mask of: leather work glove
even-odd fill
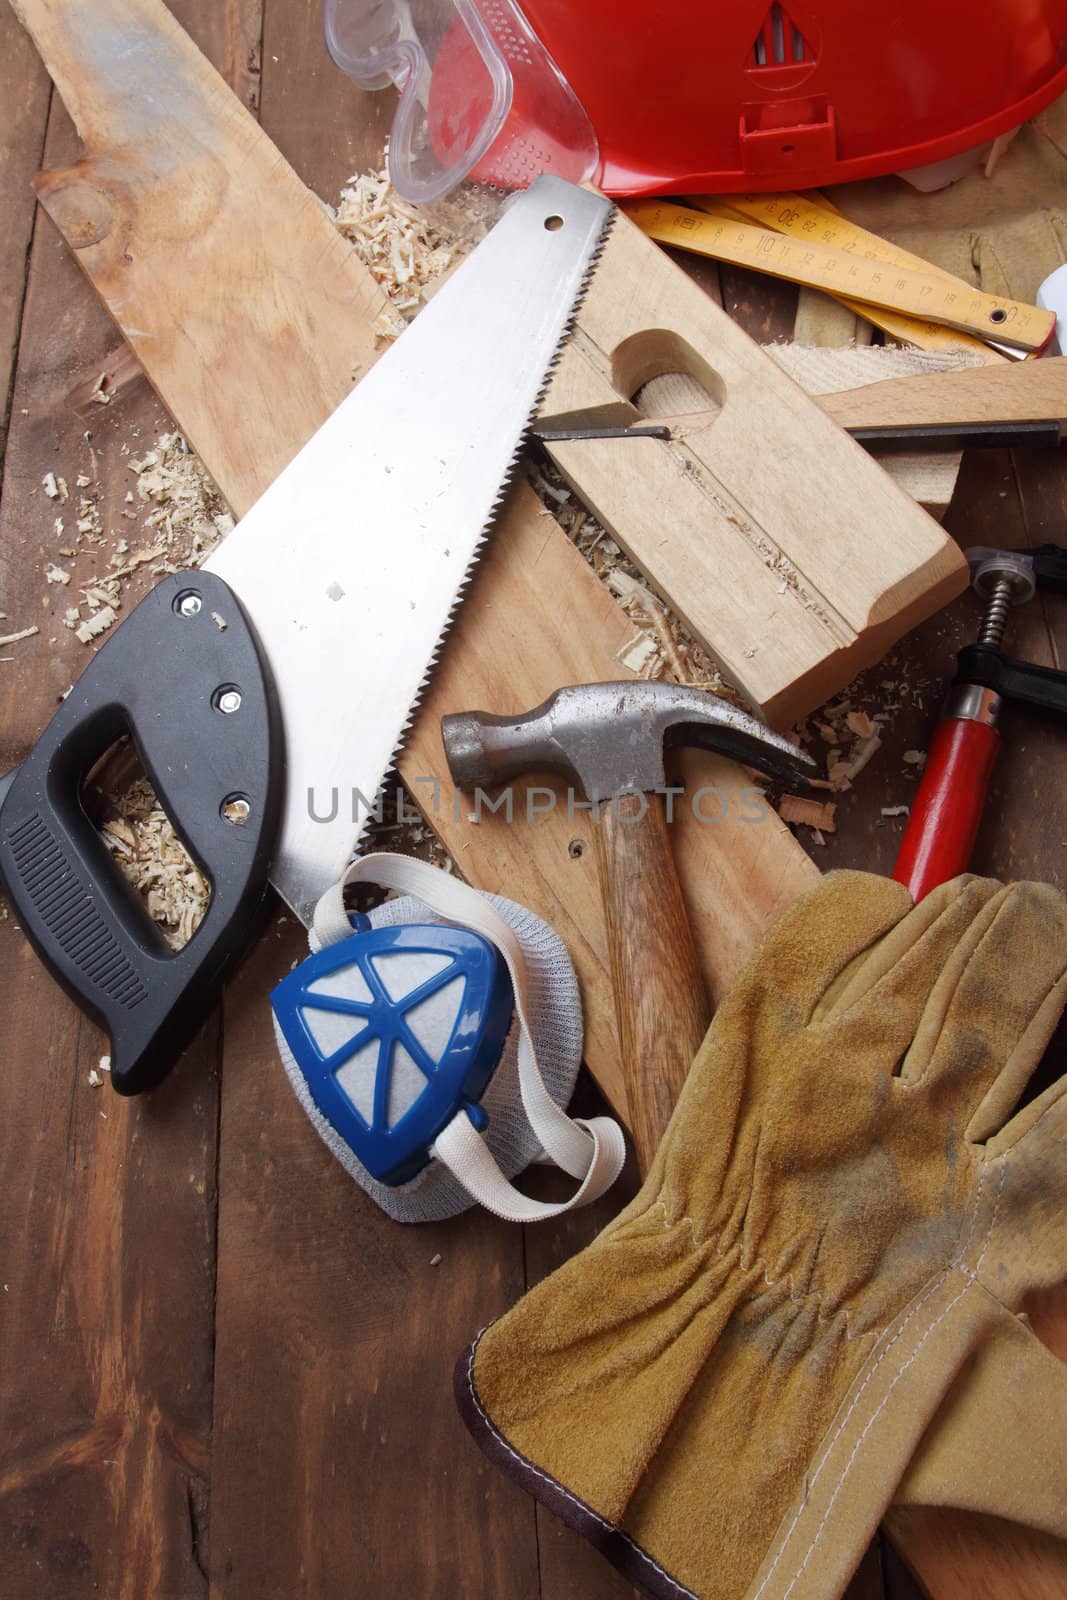
[[[865,873],[832,873],[777,922],[722,1006],[695,1062],[647,1179],[636,1199],[588,1248],[549,1277],[479,1338],[456,1369],[460,1406],[481,1448],[541,1500],[594,1541],[647,1595],[705,1600],[832,1600],[841,1593],[903,1478],[910,1476],[910,1498],[950,1504],[955,1484],[988,1504],[1011,1505],[1012,1485],[995,1490],[1002,1439],[991,1433],[1013,1410],[1047,1419],[1026,1445],[1045,1490],[1039,1515],[1067,1535],[1067,1370],[1037,1341],[1017,1312],[1027,1290],[1057,1282],[1067,1273],[1067,1078],[1010,1116],[1067,1002],[1067,898],[1047,886],[958,878],[914,907],[903,886]],[[1039,1395],[1001,1397],[1016,1355]]]

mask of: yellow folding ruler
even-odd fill
[[[625,203],[624,210],[643,230],[658,241],[822,290],[857,304],[855,308],[877,322],[877,309],[950,329],[983,342],[1005,345],[1024,352],[1038,352],[1048,344],[1055,328],[1056,314],[1003,297],[989,295],[855,227],[823,203],[796,194],[699,201],[700,211],[657,200]]]
[[[814,232],[821,242],[872,259],[916,269],[958,285],[959,280],[952,274],[888,240],[846,219],[826,196],[817,191],[801,194],[731,195],[730,200],[694,198],[690,203],[712,215],[730,216],[739,221],[751,221],[797,238],[810,238]],[[1023,352],[993,346],[973,335],[880,306],[868,305],[838,295],[841,304],[897,341],[936,353],[964,352],[987,364],[1001,365],[1020,358]]]

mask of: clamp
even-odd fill
[[[976,644],[961,649],[942,720],[935,733],[893,875],[909,889],[916,903],[936,887],[967,869],[979,828],[989,781],[1002,740],[997,726],[1006,700],[1067,714],[1067,673],[1004,656],[1001,650],[1011,609],[1030,601],[1038,590],[1067,593],[1067,548],[1049,544],[1029,553],[976,547],[966,552],[975,591],[986,602]]]

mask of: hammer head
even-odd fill
[[[626,792],[648,793],[666,788],[664,749],[676,746],[704,747],[746,764],[781,782],[805,787],[816,763],[743,710],[710,693],[660,681],[632,680],[561,688],[542,705],[523,715],[508,718],[480,712],[456,713],[442,718],[442,732],[451,775],[459,787],[466,789],[500,784],[531,770],[558,770],[580,787],[589,801],[602,802]]]

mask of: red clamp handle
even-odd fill
[[[926,767],[902,842],[893,877],[908,888],[916,904],[938,886],[965,872],[969,864],[982,816],[987,788],[1001,741],[999,731],[987,722],[965,718],[952,718],[941,722],[934,735]]]

